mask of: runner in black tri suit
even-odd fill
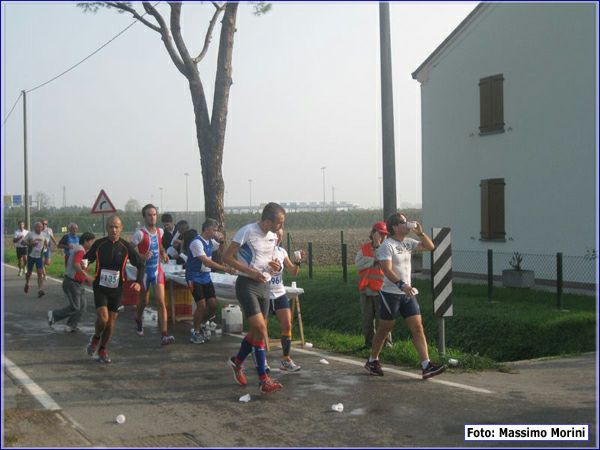
[[[92,337],[87,347],[87,353],[92,357],[98,348],[98,362],[107,363],[111,362],[108,355],[107,346],[113,332],[118,314],[118,309],[121,299],[123,282],[126,278],[126,265],[129,260],[137,269],[137,281],[132,284],[132,288],[139,292],[141,288],[141,281],[144,275],[144,258],[139,255],[132,244],[120,238],[122,223],[119,217],[115,215],[109,218],[106,227],[108,233],[107,237],[96,240],[85,256],[89,263],[96,261],[95,279],[93,285],[94,299],[97,315],[95,326],[95,333]]]

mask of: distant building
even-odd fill
[[[597,152],[596,79],[597,58],[596,37],[597,5],[590,3],[481,3],[465,19],[417,69],[412,75],[421,85],[423,194],[423,221],[427,227],[452,227],[453,267],[455,271],[486,273],[485,251],[490,248],[506,257],[516,251],[525,254],[524,268],[535,270],[536,278],[555,279],[555,259],[541,256],[559,252],[579,258],[582,265],[565,274],[565,281],[595,283],[596,223],[597,192],[596,187]],[[508,261],[495,262],[495,274],[508,268]]]
[[[359,205],[343,201],[337,201],[332,204],[331,202],[325,204],[324,206],[322,202],[281,202],[280,205],[288,212],[308,212],[331,211],[346,211],[360,209]],[[263,204],[251,208],[248,206],[225,206],[225,213],[240,213],[257,212],[262,211],[265,205]]]

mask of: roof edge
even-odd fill
[[[426,77],[421,76],[422,72],[430,66],[434,59],[444,51],[470,24],[483,10],[490,6],[488,3],[480,2],[460,23],[424,61],[411,75],[413,79],[423,82]]]

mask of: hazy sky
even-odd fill
[[[336,201],[343,200],[374,208],[380,205],[381,140],[378,3],[285,3],[275,2],[267,16],[255,17],[250,4],[240,4],[233,56],[233,85],[231,89],[223,168],[226,190],[225,205],[248,205],[250,182],[253,204],[270,201],[323,201],[323,165],[325,169],[326,200],[330,202],[334,186]],[[67,204],[91,206],[102,187],[116,206],[121,209],[129,198],[159,204],[163,187],[163,210],[185,210],[185,172],[189,172],[189,207],[193,210],[203,209],[203,191],[191,100],[186,79],[175,69],[157,33],[138,23],[93,57],[60,79],[27,95],[30,192],[45,191],[56,206],[62,206],[64,184]],[[130,15],[107,10],[87,15],[73,3],[46,3],[2,2],[2,105],[4,118],[23,89],[30,89],[50,79],[92,52],[133,21]],[[391,3],[391,20],[398,203],[421,203],[420,86],[410,75],[477,4],[473,3],[403,3]],[[21,102],[3,128],[2,153],[7,165],[1,189],[7,194],[23,194],[23,120]],[[183,32],[189,47],[197,54],[214,7],[208,3],[185,3],[183,9]],[[211,50],[200,66],[204,87],[211,97],[219,29],[215,29]],[[169,6],[162,2],[157,9],[168,17]]]

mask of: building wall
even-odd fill
[[[585,255],[587,250],[596,249],[596,167],[596,29],[595,4],[488,4],[486,8],[434,62],[421,86],[422,98],[423,212],[425,227],[451,226],[453,238],[453,248],[458,250],[512,252],[547,254]],[[480,241],[480,179],[505,178],[505,216],[506,242]],[[504,109],[505,133],[479,137],[479,79],[500,73],[504,74]]]

